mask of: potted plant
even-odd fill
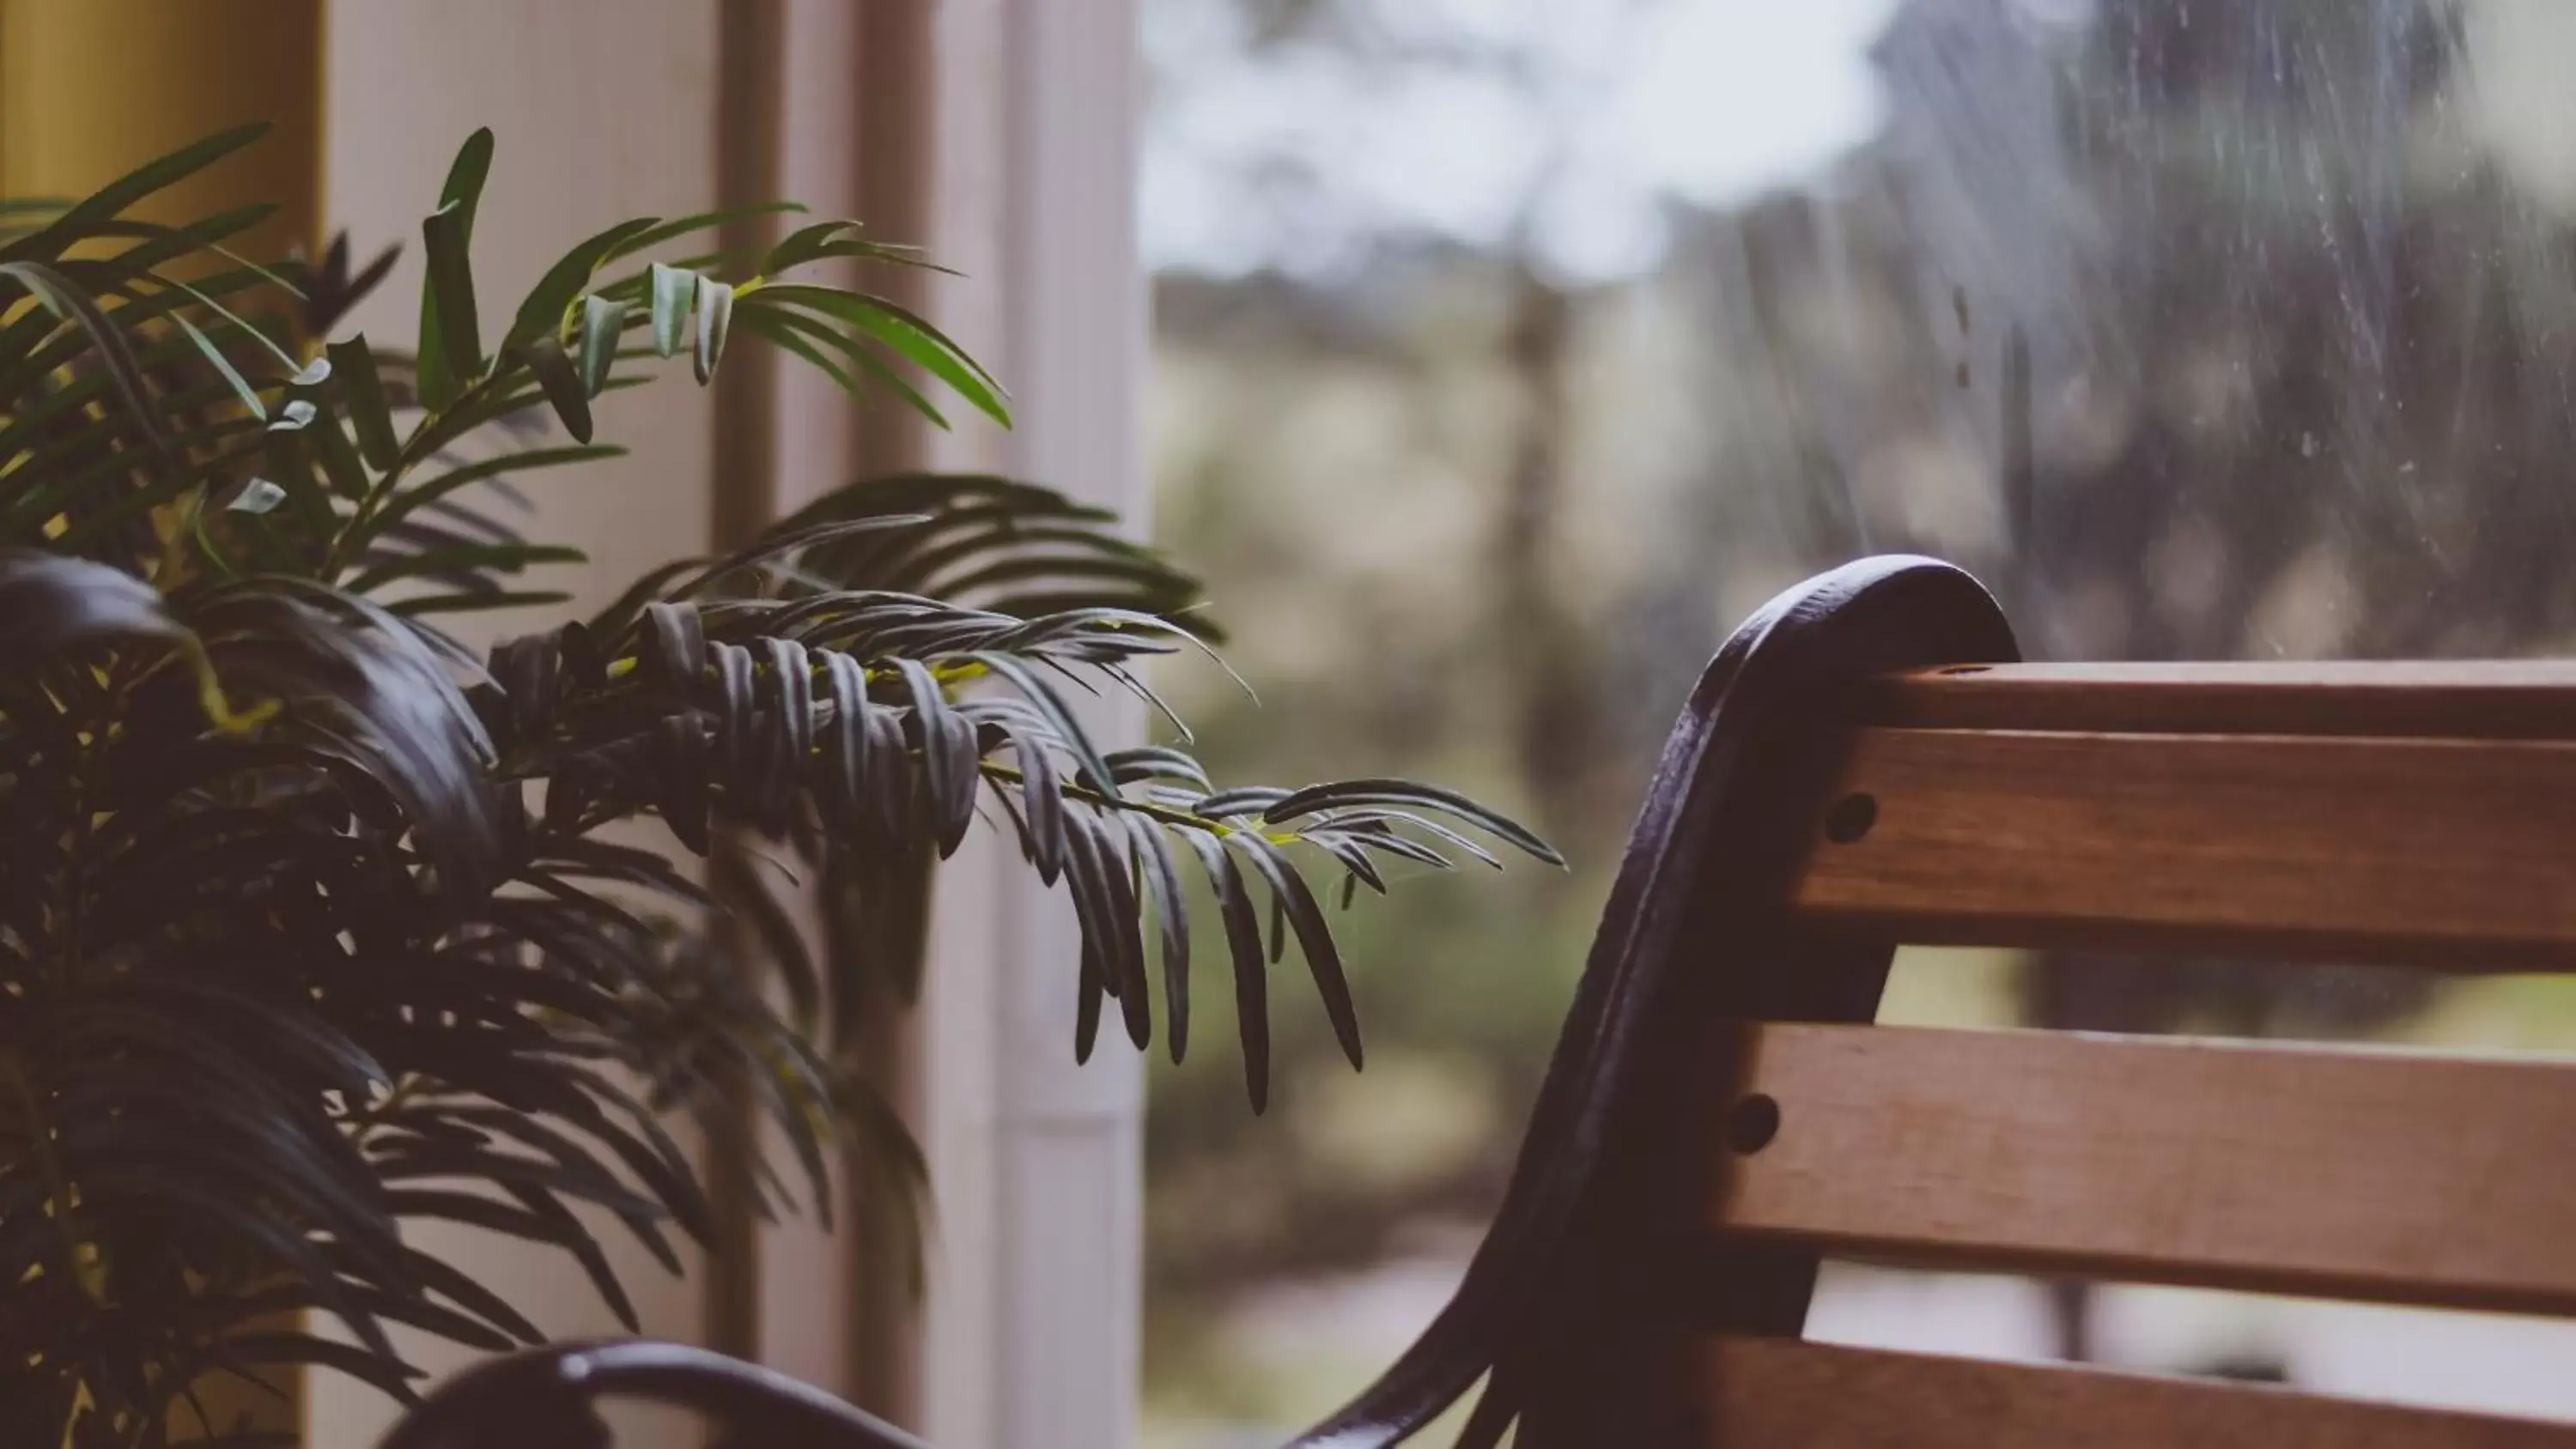
[[[594,438],[590,403],[686,351],[702,384],[738,337],[786,350],[848,387],[1008,417],[1001,387],[926,321],[866,292],[798,279],[806,263],[919,264],[841,221],[798,226],[763,257],[665,256],[725,218],[624,221],[568,250],[493,335],[484,328],[469,253],[491,136],[467,142],[422,233],[427,263],[417,355],[387,352],[334,326],[384,264],[262,265],[225,249],[259,207],[172,228],[133,219],[132,204],[254,139],[245,129],[186,148],[73,203],[0,212],[0,771],[0,1420],[45,1445],[138,1446],[225,1428],[191,1406],[203,1380],[305,1363],[411,1393],[388,1323],[493,1351],[540,1337],[505,1295],[405,1240],[405,1223],[439,1218],[546,1242],[576,1257],[621,1318],[632,1311],[575,1204],[596,1204],[675,1270],[672,1236],[708,1234],[705,1173],[664,1124],[765,1114],[802,1166],[800,1192],[753,1163],[746,1191],[823,1206],[826,1153],[854,1135],[899,1168],[911,1146],[851,1070],[859,984],[917,960],[926,874],[984,817],[1074,901],[1083,931],[1073,1051],[1086,1057],[1112,1004],[1130,1041],[1186,1043],[1192,894],[1204,888],[1235,975],[1238,1025],[1255,1110],[1265,1082],[1265,972],[1294,938],[1353,1065],[1361,1049],[1322,894],[1385,889],[1382,861],[1495,860],[1462,826],[1552,861],[1530,833],[1455,793],[1400,781],[1218,789],[1183,746],[1102,747],[1084,732],[1068,690],[1149,691],[1139,665],[1207,645],[1195,580],[1091,510],[1031,482],[916,475],[839,487],[735,553],[656,569],[606,608],[472,654],[438,628],[454,612],[563,601],[514,581],[580,554],[518,532],[505,486],[617,452]],[[825,929],[810,949],[750,860],[787,855],[819,885]],[[279,1324],[299,1309],[338,1320],[341,1339]],[[641,820],[678,850],[636,843]]]

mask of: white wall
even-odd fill
[[[498,153],[477,219],[474,254],[488,336],[545,267],[575,241],[624,216],[702,211],[714,196],[716,13],[708,0],[333,0],[326,25],[325,217],[349,230],[362,258],[390,240],[405,243],[403,264],[351,323],[375,339],[408,346],[417,336],[420,218],[433,207],[455,149],[477,124],[494,128]],[[592,554],[589,567],[559,571],[583,608],[606,602],[629,579],[662,560],[706,548],[711,410],[683,369],[659,385],[602,399],[597,438],[632,447],[635,457],[528,478],[531,535],[577,542]],[[576,1265],[561,1253],[466,1228],[414,1228],[423,1247],[461,1260],[551,1333],[564,1336],[618,1332]],[[699,1284],[670,1276],[612,1226],[600,1234],[651,1334],[690,1339],[698,1326]],[[308,1441],[318,1449],[358,1449],[390,1422],[393,1407],[374,1391],[332,1374],[309,1375]],[[441,1376],[469,1355],[416,1337],[419,1364]],[[695,1442],[671,1426],[628,1442],[652,1449]]]
[[[937,1443],[962,1449],[1111,1449],[1131,1443],[1137,1372],[1142,1066],[1120,1041],[1107,1040],[1087,1070],[1070,1062],[1075,935],[1070,909],[989,838],[976,840],[942,874],[924,1007],[920,1127],[936,1188],[920,1426]],[[559,250],[617,217],[703,209],[715,194],[716,0],[332,0],[328,44],[326,211],[364,253],[390,239],[407,242],[406,264],[357,321],[373,337],[408,343],[416,327],[417,231],[455,147],[476,124],[492,125],[500,146],[474,239],[487,319],[497,320]],[[1132,233],[1136,101],[1133,0],[927,0],[937,6],[938,119],[931,136],[890,139],[936,146],[934,221],[922,242],[968,277],[939,283],[930,311],[1012,387],[1023,422],[1012,436],[964,424],[935,451],[938,466],[1008,469],[1131,511],[1145,503],[1135,445],[1144,308]],[[531,531],[579,541],[594,559],[567,583],[587,606],[661,559],[705,547],[712,413],[684,376],[602,402],[599,437],[634,447],[634,459],[530,480],[539,504]],[[859,140],[848,82],[857,0],[784,0],[790,35],[783,90],[785,189],[829,212],[849,209]],[[763,1238],[763,1358],[829,1387],[846,1372],[845,1254],[807,1228],[787,1225]],[[557,1254],[459,1231],[439,1239],[557,1334],[614,1331],[576,1269]],[[789,503],[840,480],[852,441],[846,410],[791,366],[778,393],[780,496]],[[312,1443],[332,1449],[367,1444],[391,1413],[370,1391],[317,1374],[311,1400]],[[637,1252],[619,1258],[651,1333],[688,1339],[698,1326],[698,1284],[672,1280]],[[1109,711],[1100,722],[1111,735],[1139,728],[1134,711]],[[444,1372],[459,1356],[429,1350],[422,1364]],[[671,1428],[634,1443],[690,1443]]]
[[[1110,1032],[1086,1069],[1071,1061],[1077,931],[1065,899],[1030,889],[1023,866],[992,838],[977,839],[942,878],[927,995],[923,1132],[940,1201],[927,1335],[924,1431],[938,1444],[1001,1449],[1111,1449],[1132,1443],[1139,1367],[1142,1061]],[[1131,529],[1144,529],[1138,381],[1146,312],[1134,238],[1135,131],[1141,95],[1133,0],[946,0],[938,7],[940,90],[935,251],[968,276],[941,284],[933,309],[1014,390],[1019,426],[1009,437],[951,439],[936,458],[943,467],[1001,467],[1126,511]],[[1141,731],[1141,712],[1114,706],[1094,721],[1108,739]]]

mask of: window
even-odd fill
[[[2576,12],[2547,0],[1244,0],[1150,4],[1144,246],[1157,274],[1152,444],[1163,538],[1210,572],[1244,624],[1231,654],[1294,708],[1190,700],[1216,754],[1245,775],[1357,768],[1448,779],[1524,807],[1577,862],[1574,875],[1379,905],[1353,936],[1372,1066],[1349,1080],[1302,1002],[1285,1010],[1272,1121],[1248,1127],[1224,1052],[1157,1078],[1149,1143],[1149,1404],[1176,1444],[1224,1425],[1295,1426],[1382,1368],[1444,1297],[1494,1198],[1655,749],[1698,666],[1735,620],[1786,583],[1863,552],[1929,551],[1968,566],[1996,587],[2040,658],[2171,658],[2490,655],[2564,651],[2576,635],[2570,387],[2576,363],[2576,102],[2562,80]],[[2576,1403],[2539,1368],[2469,1384],[2444,1355],[2392,1353],[2389,1318],[2118,1295],[2091,1310],[2096,1353],[2159,1366],[2289,1373],[2316,1386],[2569,1414]],[[2413,991],[2356,971],[2273,982],[2250,1003],[2120,992],[2079,1005],[2097,1025],[2448,1038],[2505,1025],[2519,1046],[2569,1046],[2565,988],[2509,979]],[[2064,963],[1989,957],[1919,962],[1902,972],[1889,1009],[1927,1019],[2005,1021],[2072,1012]],[[2052,1305],[2022,1285],[1909,1286],[1891,1314],[2000,1351],[2050,1352]],[[1866,1336],[1877,1289],[1849,1278],[1816,1319]]]

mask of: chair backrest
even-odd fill
[[[1517,1418],[1521,1443],[2019,1449],[2061,1445],[2576,1446],[2576,1427],[2317,1397],[2278,1389],[1861,1350],[1798,1341],[1820,1256],[2576,1317],[2576,1065],[2326,1047],[1871,1026],[1892,948],[1904,942],[2094,948],[2399,964],[2445,972],[2576,969],[2576,667],[2558,663],[2018,666],[1989,605],[1959,573],[1918,559],[1859,564],[1782,597],[1721,655],[1667,757],[1504,1212],[1453,1313],[1374,1391],[1307,1443],[1391,1444],[1482,1371],[1492,1380],[1466,1442],[1485,1444]]]
[[[2403,963],[2442,973],[2576,968],[2576,670],[2560,663],[1942,667],[1863,681],[1834,713],[1835,759],[1806,803],[1807,846],[1783,896],[1797,931],[1880,942],[2191,950],[2228,956]],[[1902,1262],[2564,1316],[2576,1306],[2576,1065],[2272,1044],[1741,1021],[1711,1024],[1707,1085],[1725,1097],[1704,1221],[1719,1234],[1807,1251]],[[1705,1443],[1783,1445],[2261,1444],[2576,1445],[2576,1428],[2404,1410],[2270,1391],[1956,1362],[1722,1336],[1705,1346],[1684,1395]]]

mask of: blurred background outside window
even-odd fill
[[[1222,772],[1260,778],[1379,772],[1443,778],[1525,810],[1576,865],[1361,904],[1351,931],[1371,1066],[1349,1077],[1311,1005],[1285,992],[1270,1121],[1249,1128],[1230,1051],[1154,1074],[1147,1141],[1147,1434],[1154,1445],[1264,1444],[1329,1407],[1390,1361],[1447,1294],[1494,1203],[1661,737],[1708,653],[1742,615],[1801,576],[1868,552],[1927,551],[1970,567],[2000,592],[2034,658],[2097,659],[2565,654],[2576,620],[2576,6],[2524,0],[1149,0],[1142,237],[1156,292],[1149,440],[1160,537],[1209,576],[1241,670],[1295,705],[1266,711],[1195,674],[1173,683]],[[1833,1269],[1810,1322],[1822,1338],[2267,1378],[2381,1396],[2576,1417],[2568,1327],[2166,1290],[2106,1289]],[[2576,1044],[2576,991],[2512,976],[2436,983],[2374,971],[1918,951],[1903,958],[1882,1019],[2561,1048]]]

